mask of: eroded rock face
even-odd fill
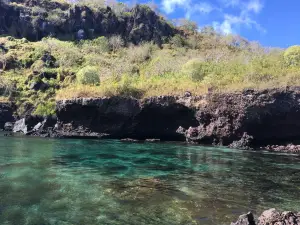
[[[0,129],[4,129],[4,126],[6,122],[10,122],[14,121],[13,114],[13,107],[11,103],[0,103]]]
[[[217,144],[241,148],[262,146],[278,144],[285,145],[291,143],[298,143],[300,135],[300,105],[300,95],[299,88],[288,88],[286,89],[276,89],[259,91],[249,90],[241,93],[219,94],[212,94],[207,96],[205,106],[200,108],[196,115],[199,125],[195,127],[191,127],[183,132],[188,142],[203,144]]]
[[[83,132],[87,135],[96,133],[101,136],[106,135],[106,137],[119,138],[143,139],[178,140],[184,140],[184,137],[175,132],[180,125],[186,128],[192,125],[198,125],[194,115],[194,110],[177,101],[179,100],[174,97],[161,97],[145,99],[143,101],[131,98],[113,97],[109,98],[89,99],[82,99],[63,101],[57,102],[57,114],[59,125],[57,130],[64,136],[74,135],[74,131],[78,131],[78,136],[82,136]]]
[[[73,6],[66,3],[62,3],[51,1],[21,0],[22,4],[9,4],[4,1],[0,1],[0,15],[0,34],[6,34],[20,38],[24,37],[30,40],[38,40],[48,36],[60,37],[62,36],[67,37],[71,40],[78,40],[102,36],[121,35],[127,41],[137,44],[146,41],[153,41],[158,44],[161,44],[164,37],[171,37],[178,31],[171,27],[167,22],[163,20],[157,15],[149,7],[138,5],[123,15],[118,16],[108,7],[95,11],[86,6]],[[63,12],[56,15],[60,18],[55,22],[49,15],[55,13],[55,10]],[[45,10],[38,12],[32,10],[35,6]]]

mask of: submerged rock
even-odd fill
[[[300,145],[297,145],[290,144],[286,145],[269,145],[265,147],[260,148],[263,149],[265,149],[270,151],[281,152],[298,153],[300,153]]]

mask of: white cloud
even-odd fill
[[[218,31],[227,34],[233,33],[237,33],[242,27],[246,27],[250,29],[255,29],[261,32],[266,32],[264,28],[254,19],[257,14],[261,13],[264,6],[262,0],[218,0],[220,4],[219,6],[213,5],[207,1],[191,0],[162,0],[162,7],[164,11],[168,14],[172,13],[179,8],[183,10],[187,19],[191,19],[193,15],[197,14],[209,14],[214,11],[218,11],[222,15],[223,13],[223,20],[216,21],[212,22],[212,26]],[[228,9],[230,13],[235,12],[232,14],[228,14]],[[234,8],[234,10],[230,10],[229,8]],[[199,1],[198,3],[195,1]]]
[[[218,31],[225,34],[236,33],[241,26],[245,26],[250,29],[253,28],[263,33],[267,32],[266,31],[261,25],[254,20],[248,15],[242,12],[239,16],[237,16],[226,14],[224,16],[224,20],[222,23],[216,22],[213,23],[214,28]]]
[[[196,4],[190,0],[163,0],[162,3],[162,7],[165,13],[166,12],[168,14],[172,13],[178,8],[182,8],[185,12],[185,16],[186,18],[190,18],[194,13],[200,13],[207,14],[211,12],[216,9],[216,8],[209,3],[208,2],[204,2],[196,3]]]
[[[215,21],[214,23],[213,21],[213,27],[215,30],[224,34],[229,34],[234,33],[232,26],[232,24],[230,22],[225,20],[226,21],[224,21],[221,23]]]
[[[260,24],[253,19],[253,15],[256,14],[260,13],[263,8],[263,3],[259,0],[250,0],[246,2],[241,2],[241,0],[221,0],[225,7],[234,7],[239,9],[239,15],[224,14],[224,20],[221,22],[214,22],[213,25],[216,30],[223,33],[228,34],[233,33],[237,33],[240,28],[244,26],[250,29],[254,28],[255,29],[263,33],[267,32],[266,31]]]
[[[184,6],[185,2],[185,0],[163,0],[162,3],[163,9],[166,13],[171,14],[169,13],[175,12],[173,11],[177,8],[176,7],[180,6]]]
[[[254,13],[258,13],[262,10],[263,6],[262,2],[259,0],[252,0],[248,2],[245,7],[247,8],[245,9],[248,13],[249,12],[253,11]]]
[[[216,9],[211,5],[205,2],[200,2],[202,3],[194,4],[190,4],[185,6],[185,17],[189,19],[193,14],[197,13],[208,14],[212,12],[212,11]]]
[[[220,0],[222,4],[223,3],[226,7],[235,7],[241,4],[240,0]]]

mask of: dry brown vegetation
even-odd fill
[[[15,39],[8,37],[0,39],[0,43],[7,51],[1,53],[1,59],[5,58],[5,66],[0,75],[7,81],[6,86],[14,84],[16,88],[15,100],[21,104],[28,102],[40,106],[41,110],[54,104],[44,104],[48,101],[52,102],[54,98],[59,99],[83,97],[94,97],[120,95],[141,98],[160,95],[180,95],[189,90],[194,96],[206,93],[209,88],[215,91],[233,91],[248,88],[256,88],[256,89],[294,85],[300,85],[299,47],[295,46],[286,50],[282,49],[266,48],[255,42],[250,42],[238,36],[227,36],[216,33],[212,30],[207,29],[202,32],[190,34],[185,38],[177,35],[167,43],[159,47],[151,43],[144,43],[138,46],[131,45],[123,46],[125,44],[120,38],[115,36],[110,39],[102,37],[92,40],[86,40],[78,43],[62,41],[52,38],[46,38],[38,42],[29,42],[23,39]],[[31,83],[40,79],[51,87],[45,91],[34,91],[29,88]],[[56,78],[47,79],[39,77],[44,74],[55,74]],[[85,76],[89,76],[93,78],[85,77],[85,82],[80,82],[79,77],[83,71]],[[42,61],[44,55],[49,55],[52,60]],[[100,79],[95,79],[96,75]]]

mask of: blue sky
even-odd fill
[[[205,0],[155,0],[155,3],[158,5],[160,12],[170,19],[187,18],[196,22],[197,22],[200,27],[207,25],[211,25],[216,29],[221,32],[228,34],[232,33],[241,35],[249,40],[258,41],[264,46],[283,47],[300,44],[300,0]]]

